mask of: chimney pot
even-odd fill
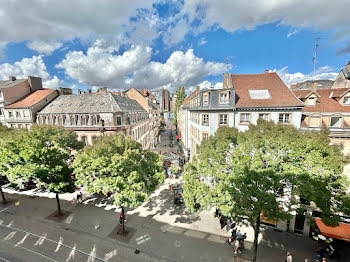
[[[270,72],[267,68],[264,72],[266,74]]]
[[[14,76],[9,76],[9,80],[11,81],[15,81],[16,79],[16,77]]]

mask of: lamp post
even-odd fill
[[[101,126],[100,131],[102,136],[104,136],[104,121],[105,120],[101,119]]]

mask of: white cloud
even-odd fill
[[[129,23],[129,19],[138,15],[141,9],[152,9],[152,4],[157,0],[139,0],[127,1],[105,0],[101,1],[71,0],[50,1],[38,0],[28,0],[24,1],[18,0],[6,0],[0,7],[0,41],[14,42],[25,41],[36,41],[48,43],[70,40],[77,38],[92,41],[97,38],[112,38],[120,33],[125,25]],[[49,48],[44,48],[43,53],[47,53]],[[39,49],[43,50],[42,43]],[[39,46],[34,43],[34,48]]]
[[[224,63],[206,62],[201,58],[195,56],[192,48],[186,52],[178,51],[173,52],[165,63],[150,61],[152,52],[151,48],[142,46],[134,46],[122,54],[117,55],[109,50],[98,48],[94,45],[88,49],[86,54],[80,51],[69,52],[64,59],[56,67],[64,70],[66,75],[84,84],[92,86],[106,86],[110,88],[124,89],[129,87],[166,88],[175,88],[179,86],[191,86],[201,82],[204,77],[211,75],[219,75],[230,67]]]
[[[10,76],[16,76],[17,79],[26,78],[31,75],[34,76],[41,77],[43,81],[43,88],[56,88],[64,83],[55,76],[51,77],[47,70],[46,66],[41,56],[34,56],[31,58],[23,58],[22,60],[18,61],[13,64],[6,63],[0,64],[0,80],[6,80]]]
[[[166,45],[171,45],[176,44],[183,41],[186,35],[190,29],[190,27],[186,20],[182,19],[180,21],[173,26],[169,27],[166,33],[164,34],[163,41]]]
[[[221,28],[229,32],[233,32],[239,30],[252,30],[257,26],[273,22],[279,22],[283,25],[289,25],[296,28],[309,28],[323,30],[335,29],[336,32],[341,32],[341,35],[349,35],[348,10],[345,6],[348,6],[348,0],[336,0],[332,1],[326,0],[311,0],[307,1],[301,0],[289,0],[271,1],[261,0],[239,1],[215,0],[185,0],[181,13],[181,17],[188,17],[189,23],[195,22],[196,28],[191,27],[193,31],[200,31],[202,32],[211,28]]]
[[[198,45],[200,46],[206,44],[207,42],[207,41],[203,36],[199,41]]]
[[[287,38],[289,38],[294,35],[298,33],[300,31],[296,29],[293,29],[289,31],[287,35]]]
[[[223,87],[223,83],[221,82],[216,82],[214,85],[213,83],[206,80],[197,85],[198,87],[199,85],[201,89],[222,89]]]
[[[335,80],[338,75],[338,72],[334,72],[334,71],[331,67],[327,66],[321,67],[316,70],[315,75],[312,72],[308,74],[304,74],[300,72],[293,73],[289,73],[288,70],[288,66],[286,66],[278,70],[274,70],[280,77],[285,83],[288,87],[292,84],[303,82],[307,80],[323,80],[327,79],[331,80]]]
[[[63,44],[59,42],[51,41],[48,42],[44,41],[32,41],[27,43],[27,47],[33,50],[39,52],[37,53],[49,55],[55,50],[61,47],[62,47]]]

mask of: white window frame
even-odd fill
[[[280,123],[287,124],[291,123],[291,113],[279,113],[279,115],[278,122]],[[286,117],[288,114],[288,122],[286,121]],[[281,119],[281,115],[282,117],[282,122]]]
[[[344,97],[343,98],[343,104],[346,105],[350,105],[350,97],[348,96]],[[346,102],[345,100],[346,98]]]
[[[334,117],[330,117],[330,119],[329,126],[335,128],[341,128],[342,126],[342,117],[340,116],[332,116]],[[339,123],[336,127],[336,125],[332,125],[332,119],[334,118],[338,118],[339,120],[338,124]]]
[[[202,114],[202,125],[209,125],[209,114]],[[207,121],[205,121],[206,118]]]
[[[219,103],[222,104],[228,104],[229,98],[229,93],[227,92],[220,92],[219,95]]]
[[[240,124],[250,124],[250,113],[240,113]],[[247,116],[249,117],[246,117]]]
[[[203,95],[203,105],[208,105],[209,103],[209,95],[210,94],[206,93],[204,94]]]
[[[258,118],[263,120],[268,121],[270,120],[270,114],[268,113],[259,113]],[[267,116],[267,119],[266,119],[263,117],[261,116]]]
[[[228,124],[228,114],[219,114],[219,126],[227,126]],[[222,122],[221,120],[224,120],[224,118],[222,119],[220,118],[226,116],[226,121],[223,121],[223,122],[227,122],[226,123],[222,123]]]

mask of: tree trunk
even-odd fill
[[[254,235],[253,252],[253,262],[256,262],[257,260],[257,256],[258,242],[258,238],[260,230],[260,216],[261,212],[260,211],[256,219],[254,230]]]
[[[0,190],[2,198],[2,203],[5,204],[7,202],[5,198],[5,196],[2,189],[2,186],[0,186]]]
[[[58,213],[59,216],[63,215],[61,209],[59,198],[59,194],[60,193],[56,192],[56,199],[57,203]]]
[[[122,205],[122,219],[123,217],[122,222],[122,231],[124,234],[125,229],[124,224],[125,226],[125,217],[124,208]]]

